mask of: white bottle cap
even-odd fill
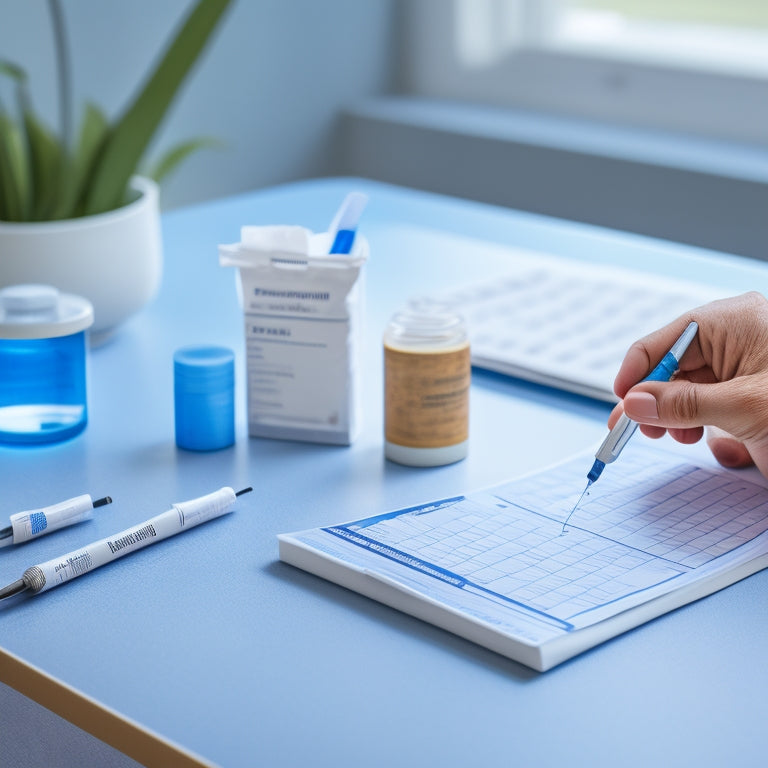
[[[67,336],[86,329],[92,325],[94,317],[92,305],[88,300],[78,296],[61,293],[53,286],[34,284],[24,284],[7,287],[0,290],[0,338],[9,339],[40,339]]]

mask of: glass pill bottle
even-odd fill
[[[86,367],[87,343],[86,333],[94,318],[92,305],[84,298],[60,292],[54,287],[46,285],[26,284],[0,289],[0,444],[35,444],[61,441],[79,434],[87,424]]]
[[[398,463],[415,466],[437,466],[452,463],[465,458],[468,448],[469,394],[471,374],[470,351],[466,327],[462,317],[446,305],[428,300],[414,300],[392,317],[384,333],[385,453],[387,458]]]

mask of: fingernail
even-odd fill
[[[655,421],[659,419],[657,403],[653,395],[645,392],[638,392],[636,393],[629,393],[624,399],[624,409],[627,415],[633,420],[642,422],[649,421]]]

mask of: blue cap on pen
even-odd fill
[[[176,445],[184,450],[209,451],[227,447],[235,443],[234,382],[235,377],[234,354],[229,348],[217,346],[191,346],[178,349],[174,355],[174,388]]]

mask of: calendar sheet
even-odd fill
[[[678,456],[639,441],[624,450],[620,467],[611,467],[589,491],[565,528],[563,523],[583,489],[590,458],[584,455],[542,472],[464,496],[458,496],[341,524],[281,537],[281,552],[291,562],[290,544],[315,551],[354,571],[393,584],[432,605],[438,605],[527,643],[538,644],[604,621],[696,582],[733,571],[768,552],[768,489],[736,473],[684,463]]]

